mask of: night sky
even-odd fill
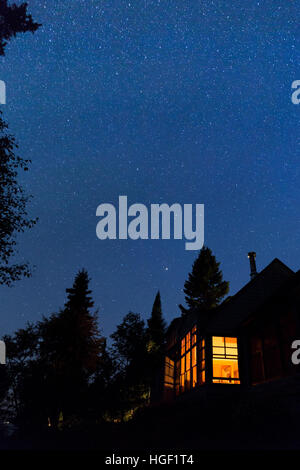
[[[31,217],[39,216],[38,226],[19,237],[19,260],[28,260],[36,267],[31,279],[18,282],[13,288],[0,287],[0,326],[1,336],[55,311],[65,303],[65,288],[70,287],[78,269],[85,267],[88,271],[103,333],[108,336],[129,310],[140,313],[145,319],[149,316],[156,292],[160,288],[165,318],[169,321],[180,313],[177,304],[184,301],[182,288],[197,252],[184,250],[184,240],[99,241],[96,236],[96,208],[101,203],[117,204],[119,195],[128,195],[128,203],[177,203],[205,204],[205,243],[214,251],[233,294],[249,280],[248,251],[257,251],[257,270],[263,269],[273,258],[278,257],[295,271],[300,267],[299,125],[300,107],[291,103],[291,83],[300,78],[299,59],[299,2],[288,0],[249,2],[242,0],[55,0],[27,0],[34,20],[44,24],[35,34],[22,34],[8,44],[5,57],[0,59],[0,77],[7,85],[7,105],[0,106],[19,145],[19,155],[32,160],[30,170],[20,179],[33,198],[29,208]]]

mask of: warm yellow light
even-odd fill
[[[239,376],[238,361],[238,357],[237,338],[231,337],[212,337],[213,349],[213,383],[221,383],[234,384],[240,383]]]
[[[219,337],[213,336],[212,341],[213,346],[221,347],[224,346],[224,337]]]
[[[192,353],[192,366],[195,366],[197,361],[197,350],[196,345],[194,348],[193,346]]]

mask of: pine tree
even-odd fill
[[[185,282],[184,287],[185,299],[189,308],[187,309],[181,305],[179,305],[183,315],[184,314],[188,313],[189,309],[197,308],[198,310],[205,311],[215,308],[229,291],[229,284],[227,281],[223,281],[223,275],[219,268],[220,264],[216,259],[209,248],[204,246],[201,250],[197,258],[193,264],[192,271],[188,276],[188,280]]]
[[[96,367],[97,360],[100,346],[103,342],[100,338],[97,320],[97,313],[92,313],[91,310],[94,305],[89,288],[89,279],[87,271],[83,269],[79,271],[75,278],[74,283],[72,288],[66,289],[68,299],[65,305],[64,313],[62,314],[65,319],[68,330],[65,340],[69,341],[69,352],[72,348],[72,357],[76,363],[76,369],[80,368],[88,374],[92,372]]]
[[[147,346],[147,374],[145,382],[148,386],[150,401],[152,392],[156,387],[158,378],[163,366],[165,352],[164,348],[165,344],[166,324],[163,317],[161,302],[160,292],[158,291],[153,304],[151,315],[147,322],[148,324],[147,335],[148,339]]]
[[[113,367],[105,349],[105,339],[101,337],[98,328],[97,315],[92,312],[93,302],[89,285],[88,273],[84,269],[76,275],[72,288],[67,289],[68,298],[64,308],[57,314],[53,314],[49,317],[18,331],[12,337],[4,336],[9,360],[7,366],[9,389],[6,398],[20,422],[43,425],[48,421],[54,427],[68,420],[68,425],[72,424],[71,418],[82,419],[89,417],[98,418],[104,408],[103,395],[107,388],[107,383]],[[91,387],[95,380],[104,382],[98,391],[101,395],[97,407],[94,394],[96,387]]]
[[[88,272],[82,269],[76,276],[72,288],[67,289],[67,301],[63,310],[58,314],[54,314],[48,319],[44,319],[40,326],[42,341],[40,349],[42,359],[45,363],[46,374],[48,382],[49,398],[52,404],[54,421],[57,421],[58,414],[62,412],[63,416],[79,415],[86,411],[88,389],[90,380],[97,371],[105,343],[104,339],[100,337],[97,320],[97,314],[91,312],[94,303],[90,294]]]
[[[166,324],[163,318],[160,293],[158,290],[152,309],[151,316],[147,321],[148,325],[148,351],[161,351],[163,348],[165,337]]]

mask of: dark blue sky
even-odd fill
[[[249,280],[248,251],[256,250],[258,269],[262,269],[276,256],[296,271],[300,266],[299,125],[300,107],[291,103],[291,82],[300,78],[299,61],[299,2],[285,0],[252,2],[219,0],[73,0],[28,0],[30,10],[35,20],[43,24],[36,34],[21,35],[9,43],[5,57],[0,59],[0,78],[7,84],[7,104],[1,107],[12,131],[17,137],[20,155],[33,161],[22,182],[34,197],[29,212],[40,219],[36,227],[19,238],[19,258],[29,259],[36,267],[33,278],[18,283],[12,288],[0,287],[0,332],[4,334],[51,313],[64,304],[66,287],[71,286],[76,270],[85,266],[92,279],[91,285],[104,334],[109,335],[129,310],[149,316],[156,291],[160,288],[165,316],[168,321],[179,314],[177,304],[183,302],[182,288],[197,252],[184,250],[184,241],[101,241],[96,238],[96,207],[103,202],[117,203],[119,194],[127,195],[130,203],[205,203],[205,242],[215,253],[233,294]]]

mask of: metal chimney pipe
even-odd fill
[[[251,281],[257,274],[256,263],[255,259],[256,257],[256,253],[254,252],[250,252],[249,251],[248,256],[250,263],[250,273]]]

